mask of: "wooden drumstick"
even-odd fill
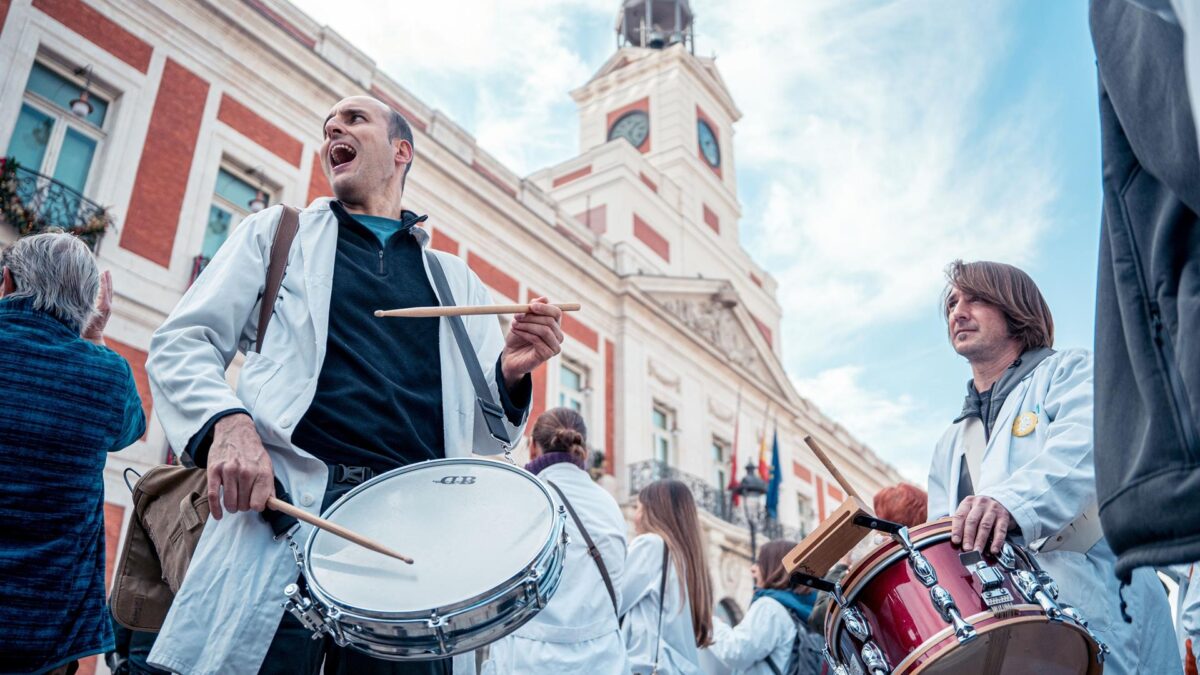
[[[805,442],[846,493],[848,496],[852,497],[856,500],[861,501],[861,498],[856,491],[845,478],[839,470],[825,453],[818,443],[810,436],[804,438]]]
[[[300,508],[274,497],[268,497],[267,506],[273,510],[287,514],[327,532],[373,551],[377,552],[402,561],[408,564],[413,564],[413,560],[373,540],[317,516],[312,515]]]
[[[531,312],[530,304],[507,304],[505,305],[417,307],[404,309],[382,310],[375,310],[374,315],[380,318],[390,317],[417,318],[503,314],[522,314]],[[579,311],[581,307],[580,303],[547,303],[565,312]]]

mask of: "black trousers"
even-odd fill
[[[337,646],[329,636],[314,641],[311,632],[289,613],[285,612],[260,669],[260,675],[388,675],[451,675],[451,660],[397,662],[378,659],[350,648]],[[343,472],[332,470],[322,507],[322,512],[339,498],[358,484],[362,480],[338,480]]]

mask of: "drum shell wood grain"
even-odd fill
[[[899,544],[888,539],[850,569],[842,583],[846,600],[860,611],[870,629],[870,639],[880,648],[894,673],[920,673],[965,672],[1016,673],[1028,672],[1097,675],[1103,669],[1096,659],[1096,645],[1081,628],[1070,622],[1050,622],[1039,605],[1027,603],[1006,573],[1002,584],[1015,601],[1011,609],[994,614],[982,599],[982,582],[959,561],[961,550],[950,543],[950,519],[945,519],[911,528],[909,537],[937,572],[937,583],[949,592],[964,619],[974,626],[980,637],[962,646],[933,604],[929,589],[918,579]],[[845,627],[841,609],[833,606],[826,621],[826,639],[837,659],[850,667],[852,673],[861,668],[860,652],[863,642],[853,637]],[[989,566],[1001,568],[999,561],[989,553],[983,556]],[[1031,569],[1018,554],[1016,569]],[[997,662],[997,649],[1004,650],[1002,663]]]

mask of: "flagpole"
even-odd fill
[[[725,488],[730,491],[730,496],[731,508],[737,506],[739,499],[734,490],[737,485],[737,470],[738,466],[737,457],[738,441],[740,417],[741,393],[740,384],[737,393],[737,401],[735,409],[735,424],[732,442],[731,465],[731,471],[729,480]]]

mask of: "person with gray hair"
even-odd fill
[[[108,320],[112,295],[111,275],[99,273],[91,252],[83,242],[64,232],[23,237],[0,254],[0,463],[0,609],[0,673],[72,673],[79,658],[113,649],[114,637],[105,601],[104,470],[107,453],[130,446],[143,435],[147,422],[129,363],[104,345],[103,332]]]

